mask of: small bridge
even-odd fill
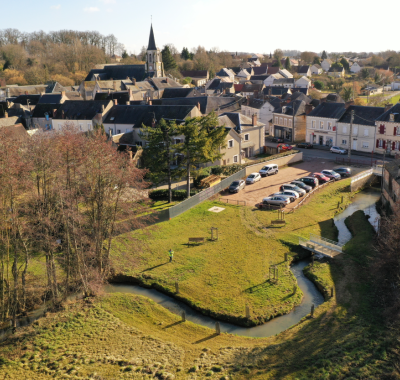
[[[324,255],[332,258],[342,253],[342,249],[343,245],[323,237],[314,234],[310,234],[310,238],[308,239],[299,236],[299,245],[308,250],[312,252]]]

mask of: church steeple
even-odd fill
[[[157,50],[157,48],[155,42],[154,34],[152,24],[151,27],[150,33],[148,46],[147,50]]]
[[[153,28],[151,23],[151,26],[148,46],[146,56],[146,71],[149,76],[160,77],[164,77],[164,67],[162,61],[161,52],[157,47],[155,41]]]

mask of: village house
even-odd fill
[[[113,101],[72,101],[68,100],[61,105],[53,115],[52,120],[52,125],[51,129],[61,131],[65,125],[73,126],[82,132],[87,132],[93,130],[96,125],[101,125],[104,118],[113,106]]]
[[[181,75],[185,78],[191,78],[191,82],[194,86],[199,87],[201,87],[205,85],[209,79],[209,74],[208,70],[189,70],[187,71],[181,71]]]
[[[56,115],[57,110],[61,107],[61,103],[56,104],[38,103],[32,113],[32,128],[35,129],[51,130],[53,127],[53,116]]]
[[[311,66],[310,71],[311,69],[311,74],[315,75],[319,75],[323,73],[323,69],[322,69],[321,65],[317,64],[315,64]]]
[[[277,73],[273,74],[271,74],[264,80],[264,84],[266,87],[271,86],[272,86],[275,80],[282,79],[286,79],[288,78],[284,78],[281,74]]]
[[[398,212],[398,208],[400,201],[400,159],[396,159],[384,165],[383,180],[383,195],[382,200],[384,205],[389,207],[393,211]]]
[[[261,93],[264,86],[263,84],[244,84],[242,91],[243,96],[250,96],[257,95]]]
[[[295,87],[300,88],[304,88],[308,89],[311,85],[311,79],[310,79],[307,77],[303,76],[297,80],[296,79],[295,86]]]
[[[376,132],[375,120],[384,113],[385,108],[381,107],[355,106],[353,105],[348,107],[337,123],[337,140],[336,145],[346,149],[369,153],[374,151],[375,141],[375,130]],[[351,137],[350,134],[350,125],[352,112],[354,112],[354,117]]]
[[[308,65],[304,65],[302,66],[298,66],[297,69],[297,74],[301,76],[310,77],[311,77],[311,67]]]
[[[341,67],[335,66],[331,66],[328,71],[328,76],[334,77],[338,78],[343,77],[345,76],[345,72],[344,68],[340,66]]]
[[[393,107],[389,107],[385,108],[385,112],[383,114],[376,118],[375,123],[376,127],[375,144],[375,151],[378,153],[385,153],[388,155],[395,155],[400,153],[400,103],[396,103]]]
[[[354,62],[350,67],[350,71],[351,73],[355,73],[355,74],[361,71],[362,67],[361,66],[358,62]]]
[[[345,107],[343,103],[326,103],[324,102],[313,109],[306,117],[306,141],[321,146],[330,146],[337,145],[336,135],[337,123],[338,119],[342,116],[345,111]]]
[[[325,59],[321,62],[321,66],[322,68],[325,72],[328,72],[331,66],[332,62],[330,59]]]

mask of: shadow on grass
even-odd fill
[[[178,325],[182,323],[183,323],[182,319],[181,321],[178,321],[164,327],[163,328],[163,329],[167,329]]]
[[[168,260],[167,262],[157,265],[153,267],[144,269],[142,272],[139,273],[141,273],[152,270],[167,264],[170,262]]]
[[[280,239],[279,242],[288,249],[289,252],[294,253],[298,255],[299,259],[303,259],[311,256],[310,252],[302,247],[298,244],[293,243],[285,240]]]
[[[327,238],[334,241],[337,241],[338,237],[338,230],[334,223],[334,221],[332,218],[324,221],[320,222],[319,223],[320,228],[322,237]]]
[[[198,344],[204,342],[213,338],[217,337],[220,334],[215,333],[207,337],[201,339],[192,343],[193,344]]]
[[[271,280],[267,279],[269,280],[264,281],[264,282],[257,285],[255,285],[244,290],[242,291],[245,293],[253,293],[266,285],[269,286],[273,285],[272,284]]]

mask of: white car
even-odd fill
[[[286,190],[284,191],[275,193],[272,195],[277,196],[281,195],[283,196],[287,196],[289,197],[291,202],[293,202],[297,199],[299,198],[299,193],[298,193],[295,191]]]
[[[275,174],[277,174],[279,170],[278,167],[278,165],[274,164],[270,164],[265,166],[259,171],[259,174],[263,177]]]
[[[288,204],[290,203],[290,199],[288,197],[282,196],[270,196],[272,197],[267,197],[263,199],[262,203],[265,204],[270,204],[278,206],[282,206],[284,207]]]
[[[258,173],[252,173],[247,177],[246,182],[246,184],[252,184],[260,180],[261,180],[261,175]]]
[[[331,153],[345,154],[348,152],[346,151],[348,150],[344,149],[334,146],[333,145],[330,149]]]

